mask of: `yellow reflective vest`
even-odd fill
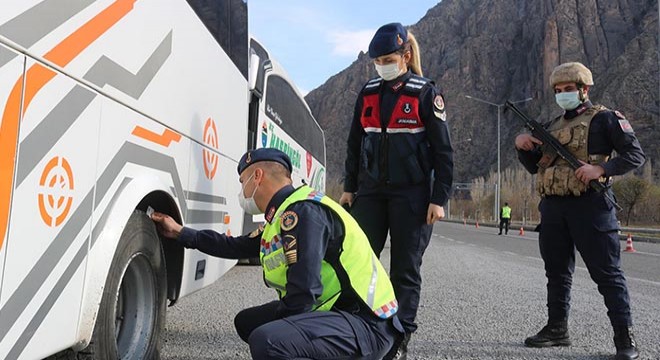
[[[502,209],[502,218],[509,219],[511,218],[511,213],[512,209],[508,206],[504,206]]]
[[[313,311],[329,311],[340,296],[341,291],[351,287],[365,305],[369,307],[377,317],[386,319],[394,315],[398,311],[398,306],[390,280],[382,265],[372,250],[367,237],[354,219],[338,204],[321,193],[307,186],[302,186],[293,193],[279,206],[271,223],[267,223],[262,235],[260,257],[266,284],[276,290],[280,298],[286,296],[287,271],[289,267],[281,239],[281,229],[282,215],[292,204],[302,201],[313,201],[329,208],[340,218],[344,226],[345,234],[341,244],[338,256],[325,256],[322,265],[320,274],[323,287],[322,293],[313,306]],[[320,239],[296,239],[300,241],[320,241]]]

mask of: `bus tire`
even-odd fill
[[[144,212],[137,210],[130,217],[122,234],[107,277],[90,345],[78,354],[78,359],[159,359],[159,343],[161,331],[165,324],[167,285],[164,255],[154,223]]]

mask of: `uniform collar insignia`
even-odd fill
[[[275,206],[270,206],[267,211],[265,216],[265,220],[269,223],[271,223],[275,214],[276,209]]]

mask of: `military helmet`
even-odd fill
[[[550,76],[550,82],[553,87],[557,84],[567,82],[573,82],[580,84],[591,86],[593,85],[593,80],[591,71],[584,65],[578,62],[570,62],[561,64],[554,68],[554,69]]]

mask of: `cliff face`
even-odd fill
[[[658,35],[658,0],[444,0],[432,9],[417,23],[409,27],[420,43],[424,75],[434,80],[446,98],[449,123],[455,150],[455,180],[463,183],[497,168],[497,107],[466,98],[466,94],[496,104],[533,97],[519,107],[542,122],[562,111],[555,105],[553,92],[547,79],[555,66],[566,61],[581,61],[593,71],[595,85],[590,93],[592,101],[620,111],[630,120],[648,157],[652,161],[655,180],[660,178],[660,86]],[[341,179],[346,142],[357,94],[366,80],[377,75],[367,54],[360,54],[354,63],[308,94],[306,100],[325,131],[328,151],[328,180]],[[510,114],[501,114],[502,170],[516,162],[512,139],[523,130],[521,123]]]

